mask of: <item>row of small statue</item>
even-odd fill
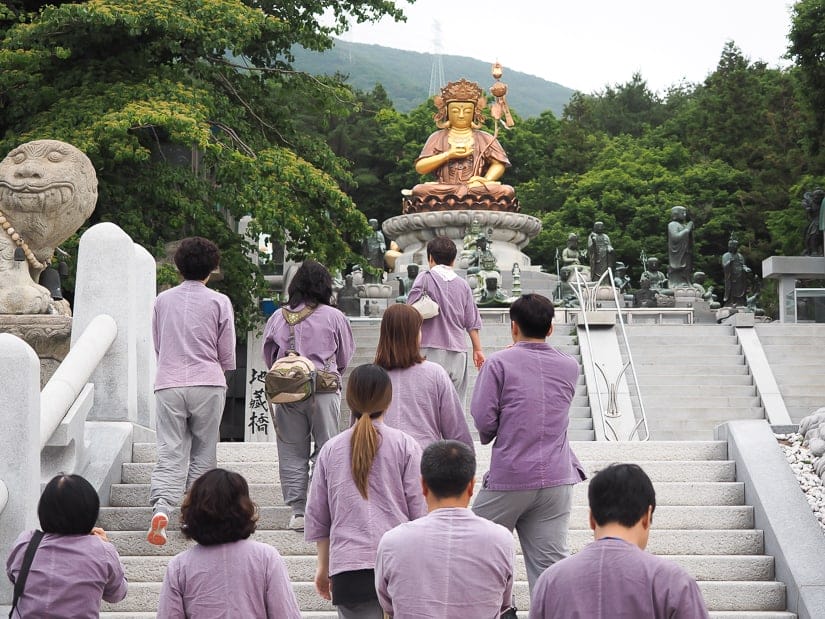
[[[575,304],[577,298],[571,286],[579,276],[585,281],[598,281],[608,268],[612,268],[614,275],[614,284],[618,292],[628,301],[632,301],[635,307],[671,307],[675,304],[674,296],[675,290],[694,291],[694,298],[700,298],[708,302],[710,309],[717,309],[722,306],[755,308],[756,295],[748,296],[748,274],[752,273],[739,249],[738,240],[731,235],[727,252],[721,257],[725,279],[724,296],[720,304],[711,286],[705,287],[706,273],[699,271],[691,273],[692,259],[692,222],[685,222],[686,210],[682,207],[673,207],[673,220],[669,226],[668,235],[670,263],[667,276],[660,269],[660,263],[657,257],[647,257],[643,251],[640,257],[643,268],[637,291],[631,290],[631,281],[627,274],[627,266],[614,260],[615,254],[601,222],[596,222],[588,240],[588,251],[578,250],[578,236],[572,232],[569,236],[567,246],[561,254],[560,280],[556,298],[563,304]],[[573,278],[574,271],[579,273]]]

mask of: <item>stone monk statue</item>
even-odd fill
[[[674,206],[671,210],[671,221],[668,225],[668,252],[669,256],[668,273],[668,284],[669,288],[686,287],[691,287],[693,238],[693,231],[694,225],[692,221],[687,221],[687,209],[683,206]]]
[[[615,254],[609,237],[604,231],[604,224],[600,220],[594,223],[593,229],[589,235],[587,249],[590,262],[590,267],[591,281],[597,281],[606,270],[613,265]]]
[[[727,307],[745,306],[747,303],[747,287],[746,274],[751,272],[751,269],[746,265],[744,257],[738,250],[739,246],[737,238],[731,237],[729,241],[728,250],[722,257],[722,263],[724,274],[725,287],[723,305]]]
[[[480,129],[483,118],[481,111],[486,104],[486,97],[478,84],[462,79],[457,82],[449,82],[434,99],[438,111],[434,117],[439,130],[430,135],[416,161],[415,168],[419,174],[435,174],[437,181],[424,183],[414,186],[411,191],[411,198],[405,202],[405,212],[419,210],[410,206],[420,205],[426,209],[443,210],[453,208],[492,208],[496,210],[507,210],[508,205],[518,207],[512,186],[501,184],[499,180],[510,163],[497,138]],[[485,207],[483,199],[489,202]]]

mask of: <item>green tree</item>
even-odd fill
[[[320,131],[330,117],[353,103],[352,93],[333,78],[317,79],[289,70],[289,49],[296,43],[318,50],[331,44],[330,35],[341,31],[350,20],[360,21],[401,14],[392,2],[381,0],[319,0],[290,3],[229,0],[94,0],[55,5],[22,1],[0,15],[5,38],[0,53],[0,146],[5,150],[27,140],[49,137],[72,142],[91,157],[99,177],[99,202],[91,223],[110,219],[124,228],[135,240],[161,256],[164,243],[194,233],[214,239],[222,249],[223,288],[234,301],[240,330],[248,329],[257,319],[256,298],[263,293],[263,279],[248,258],[253,246],[228,225],[247,214],[253,217],[252,232],[265,231],[284,241],[294,258],[312,256],[335,268],[353,259],[347,241],[367,233],[366,220],[339,185],[353,182],[353,176],[324,141]],[[306,119],[314,113],[316,132],[308,131]],[[321,16],[332,16],[332,25],[322,25]]]

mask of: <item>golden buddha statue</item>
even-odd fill
[[[510,162],[496,137],[479,129],[483,118],[481,111],[486,104],[486,97],[478,84],[462,79],[457,82],[449,82],[434,99],[438,111],[434,117],[439,130],[430,135],[416,161],[415,168],[419,174],[434,173],[438,180],[415,185],[404,201],[404,213],[429,210],[474,209],[518,211],[518,205],[513,188],[499,181]]]

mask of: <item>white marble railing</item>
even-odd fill
[[[114,224],[102,223],[88,229],[80,239],[70,351],[41,392],[39,359],[33,349],[21,339],[7,333],[0,333],[0,509],[0,556],[7,556],[11,545],[21,531],[37,527],[36,509],[42,483],[59,472],[83,474],[97,490],[103,504],[108,504],[110,485],[119,479],[121,464],[130,457],[133,437],[137,431],[144,438],[154,425],[154,403],[151,386],[155,362],[151,334],[151,318],[156,286],[156,265],[152,256]],[[11,588],[6,579],[0,579],[0,605],[11,602]]]
[[[40,432],[40,448],[45,447],[97,368],[117,336],[117,324],[111,316],[102,314],[95,317],[76,341],[68,354],[41,391]]]

